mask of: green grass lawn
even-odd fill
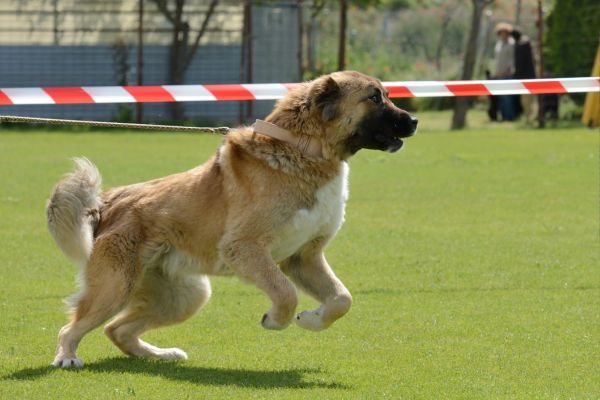
[[[326,331],[316,334],[293,326],[282,332],[265,331],[258,322],[270,303],[258,290],[233,279],[213,278],[214,297],[200,314],[180,325],[151,332],[144,338],[159,346],[176,346],[188,351],[189,361],[172,363],[125,358],[98,329],[84,339],[77,354],[87,363],[82,371],[51,369],[58,329],[65,323],[63,298],[74,292],[76,268],[63,257],[45,229],[44,203],[57,179],[71,167],[68,157],[85,154],[99,166],[106,186],[128,184],[191,168],[211,155],[220,141],[218,137],[109,131],[81,133],[37,130],[0,132],[0,399],[208,398],[459,399],[600,399],[599,135],[586,129],[527,130],[513,125],[482,126],[461,132],[446,132],[447,116],[433,113],[420,116],[424,131],[407,142],[404,151],[393,155],[364,150],[351,160],[350,198],[344,227],[327,252],[331,265],[355,296],[352,311]],[[315,304],[303,296],[300,310]]]

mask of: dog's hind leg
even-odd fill
[[[117,260],[113,257],[109,257],[101,250],[97,252],[96,248],[88,264],[84,279],[84,287],[74,304],[71,322],[64,326],[59,333],[59,342],[55,359],[51,365],[64,368],[73,367],[82,367],[83,363],[76,355],[76,349],[83,336],[101,324],[120,310],[126,302],[131,285],[131,272],[124,268],[115,268],[116,263],[122,259]]]
[[[206,275],[190,275],[174,277],[165,275],[160,269],[154,268],[147,271],[141,283],[132,296],[132,300],[125,310],[105,327],[105,332],[112,342],[127,355],[168,360],[187,359],[187,355],[184,351],[177,348],[159,348],[145,342],[138,337],[150,329],[174,324],[184,321],[193,315],[209,300],[211,293],[210,281]]]
[[[281,263],[281,269],[296,284],[305,292],[321,302],[321,306],[314,310],[300,312],[296,317],[296,323],[303,328],[315,331],[319,331],[327,328],[335,321],[347,313],[351,306],[352,298],[349,291],[337,277],[325,259],[320,241],[316,241],[308,245],[300,252]]]

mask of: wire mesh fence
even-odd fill
[[[235,83],[242,82],[294,82],[301,78],[298,63],[298,2],[252,4],[250,17],[244,19],[244,2],[220,0],[210,12],[212,2],[200,0],[169,2],[157,0],[1,0],[0,8],[0,87],[135,85],[141,83],[146,85]],[[147,121],[168,120],[192,120],[209,124],[228,123],[262,114],[272,107],[272,102],[260,102],[247,111],[241,102],[200,102],[176,105],[149,104],[143,105],[143,119]],[[135,118],[135,105],[57,105],[0,107],[0,113],[63,118],[76,118],[129,121]],[[189,55],[189,64],[183,73],[173,74],[174,51],[184,60]],[[252,22],[250,45],[243,42],[244,23]],[[252,68],[247,65],[247,51],[244,46],[252,46]],[[176,3],[184,4],[179,19],[175,22],[177,10]],[[200,33],[198,48],[193,47]],[[143,63],[137,61],[141,54]],[[175,37],[175,25],[179,28]]]

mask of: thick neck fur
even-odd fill
[[[307,135],[313,137],[318,137],[324,134],[323,129],[323,124],[315,113],[314,107],[307,95],[308,89],[308,85],[305,83],[300,87],[293,90],[283,99],[278,102],[276,107],[269,116],[265,120],[292,132],[295,135]]]
[[[341,161],[347,158],[343,153],[337,150],[336,146],[327,140],[327,133],[330,123],[322,121],[322,112],[316,105],[313,100],[314,96],[311,92],[310,87],[308,83],[304,83],[293,90],[283,99],[279,101],[273,111],[265,120],[291,132],[295,136],[307,136],[319,141],[323,147],[324,154],[327,154],[327,158],[336,161]]]
[[[254,158],[263,161],[268,167],[281,172],[289,176],[300,179],[305,182],[320,182],[319,186],[332,179],[340,173],[342,162],[338,159],[321,159],[308,157],[286,143],[266,136],[253,134],[252,128],[241,128],[241,129],[231,132],[227,136],[228,145],[236,147],[250,155]]]

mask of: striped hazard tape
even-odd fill
[[[118,103],[186,102],[193,101],[263,100],[273,100],[281,98],[297,84],[231,84],[209,85],[172,85],[150,86],[93,86],[69,87],[0,88],[0,105],[53,104]],[[413,97],[480,96],[518,94],[536,94],[594,92],[600,91],[600,77],[581,77],[575,78],[520,80],[447,81],[411,81],[383,82],[391,98]]]

